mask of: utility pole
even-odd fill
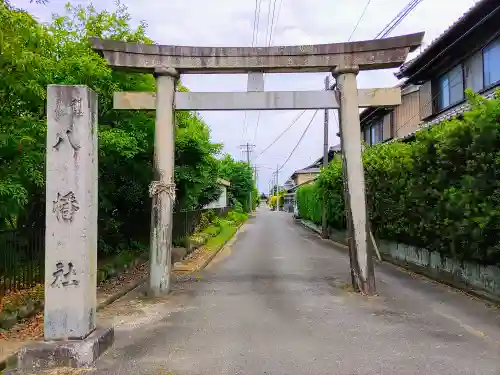
[[[254,176],[254,180],[257,186],[258,184],[258,166],[256,165],[255,164],[253,168]]]
[[[258,166],[256,165],[254,165],[254,177],[255,185],[257,189],[258,198],[257,196],[258,202],[259,207],[260,205],[260,199],[261,193],[258,186]]]
[[[247,143],[243,145],[240,145],[240,147],[246,155],[247,164],[251,167],[250,159],[250,155],[255,145],[251,144]],[[254,189],[251,189],[249,193],[248,201],[249,207],[249,212],[251,212],[253,208],[252,195],[252,190]]]
[[[325,108],[324,113],[324,133],[323,156],[323,168],[327,168],[328,162],[328,155],[329,151],[328,146],[328,137],[329,115],[329,110]],[[322,201],[322,238],[328,238],[327,216],[326,213],[326,193],[325,191]],[[330,90],[329,75],[325,79],[325,89],[326,91]]]
[[[276,173],[276,179],[275,190],[275,194],[277,198],[276,203],[276,211],[279,211],[279,203],[280,205],[279,198],[279,167],[277,164]]]
[[[279,165],[277,165],[276,172],[276,178],[275,191],[275,195],[278,195],[279,191],[278,187],[279,185]]]

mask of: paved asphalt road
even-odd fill
[[[123,299],[108,311],[108,318],[118,324],[115,347],[104,355],[97,363],[97,374],[118,374],[233,375],[240,374],[257,375],[382,374],[386,375],[425,374],[453,375],[466,374],[500,374],[500,311],[487,307],[484,303],[443,286],[406,273],[391,265],[379,264],[376,271],[379,296],[367,298],[351,293],[349,286],[348,258],[345,249],[336,248],[295,223],[290,214],[274,212],[261,208],[256,216],[249,221],[230,248],[226,250],[197,278],[177,283],[172,296],[151,303],[132,294]]]

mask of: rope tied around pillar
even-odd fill
[[[153,197],[161,193],[166,192],[172,201],[175,201],[175,183],[167,183],[160,181],[152,181],[149,186],[149,197]]]

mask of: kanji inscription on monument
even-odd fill
[[[49,85],[48,90],[47,114],[48,118],[47,135],[46,224],[45,287],[45,339],[52,340],[86,337],[95,327],[97,256],[97,183],[98,178],[97,161],[98,150],[97,139],[97,95],[85,86],[73,86]]]
[[[53,280],[50,287],[65,287],[73,285],[74,286],[78,286],[79,282],[76,278],[77,274],[74,266],[72,262],[67,263],[67,273],[65,270],[65,266],[63,262],[57,262],[56,267],[56,271],[52,272]]]
[[[53,202],[53,210],[58,220],[72,221],[75,213],[79,210],[79,204],[76,198],[74,193],[70,191],[70,192],[64,195],[59,194],[58,192],[56,201]]]
[[[82,109],[82,99],[80,98],[73,98],[71,102],[72,115],[75,116],[80,117],[84,115],[84,113]]]

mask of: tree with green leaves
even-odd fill
[[[155,114],[151,111],[118,111],[112,109],[112,96],[114,91],[155,91],[155,81],[153,75],[111,71],[104,59],[89,48],[88,37],[95,37],[145,43],[153,43],[146,35],[146,26],[143,22],[136,28],[130,27],[130,17],[125,6],[118,5],[114,11],[99,12],[91,6],[86,7],[66,5],[66,14],[55,15],[51,24],[42,25],[26,12],[14,8],[4,1],[0,0],[0,103],[1,107],[0,130],[0,228],[43,228],[45,221],[45,189],[46,85],[51,84],[86,84],[98,93],[99,103],[99,252],[109,253],[138,244],[147,244],[149,237],[150,200],[147,193],[149,184],[153,177],[154,128]],[[222,145],[211,143],[209,127],[193,113],[179,112],[176,116],[175,156],[176,210],[201,208],[220,194],[217,180],[221,169],[217,157]],[[188,90],[179,83],[178,90]]]
[[[254,196],[259,196],[253,180],[253,172],[251,167],[246,162],[240,161],[236,161],[227,153],[219,162],[219,172],[222,178],[229,180],[232,183],[228,189],[228,198],[231,205],[235,205],[238,201],[243,207],[245,212],[248,212],[255,207],[249,207],[249,197],[251,193]]]

